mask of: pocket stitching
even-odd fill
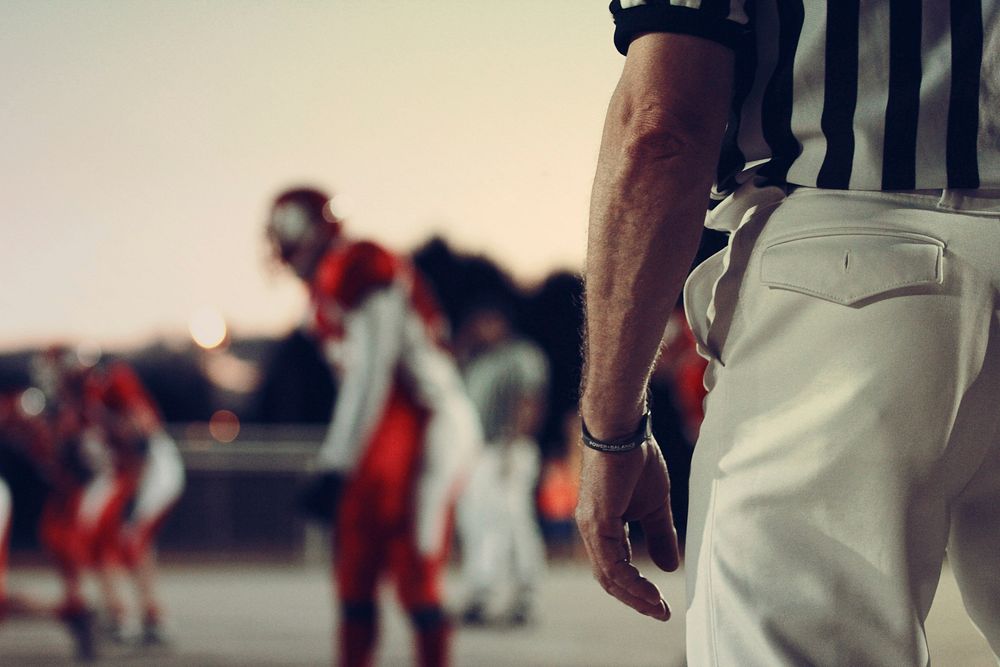
[[[792,242],[814,238],[827,238],[837,236],[878,236],[892,238],[901,238],[926,242],[941,249],[945,249],[946,245],[943,241],[931,236],[913,232],[876,229],[861,227],[830,227],[806,233],[799,232],[780,237],[770,242],[763,248],[764,252],[774,247]]]
[[[823,297],[831,301],[842,304],[849,304],[861,299],[901,287],[910,285],[927,284],[940,284],[940,277],[933,280],[909,280],[881,286],[875,292],[864,292],[856,294],[847,295],[846,298],[841,298],[829,293],[805,287],[791,283],[773,281],[761,280],[762,283],[770,287],[783,287],[791,289],[798,292],[812,294]]]

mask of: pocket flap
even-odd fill
[[[923,284],[941,284],[943,277],[942,267],[944,244],[933,238],[917,234],[876,230],[832,230],[775,242],[767,247],[762,254],[761,281],[768,286],[796,291],[845,305],[850,305],[886,292]]]

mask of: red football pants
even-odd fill
[[[340,598],[347,603],[365,603],[374,601],[378,580],[385,571],[393,577],[401,603],[408,610],[441,604],[440,573],[445,554],[426,556],[418,553],[414,532],[415,487],[419,471],[426,414],[398,385],[392,392],[386,408],[356,473],[347,484],[339,504],[334,533],[334,570]]]

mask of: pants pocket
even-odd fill
[[[818,231],[774,241],[766,246],[761,254],[760,283],[775,289],[790,290],[847,306],[858,307],[898,292],[941,284],[943,280],[945,243],[923,234],[867,229],[838,229]]]

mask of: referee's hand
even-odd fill
[[[651,439],[634,450],[624,453],[604,453],[584,447],[579,498],[576,513],[577,525],[590,559],[594,575],[606,592],[642,614],[664,621],[670,618],[670,609],[656,585],[643,577],[633,563],[626,522],[639,521],[645,534],[649,554],[656,565],[664,571],[676,571],[680,561],[678,544],[669,501],[669,479],[665,462],[656,442]]]

